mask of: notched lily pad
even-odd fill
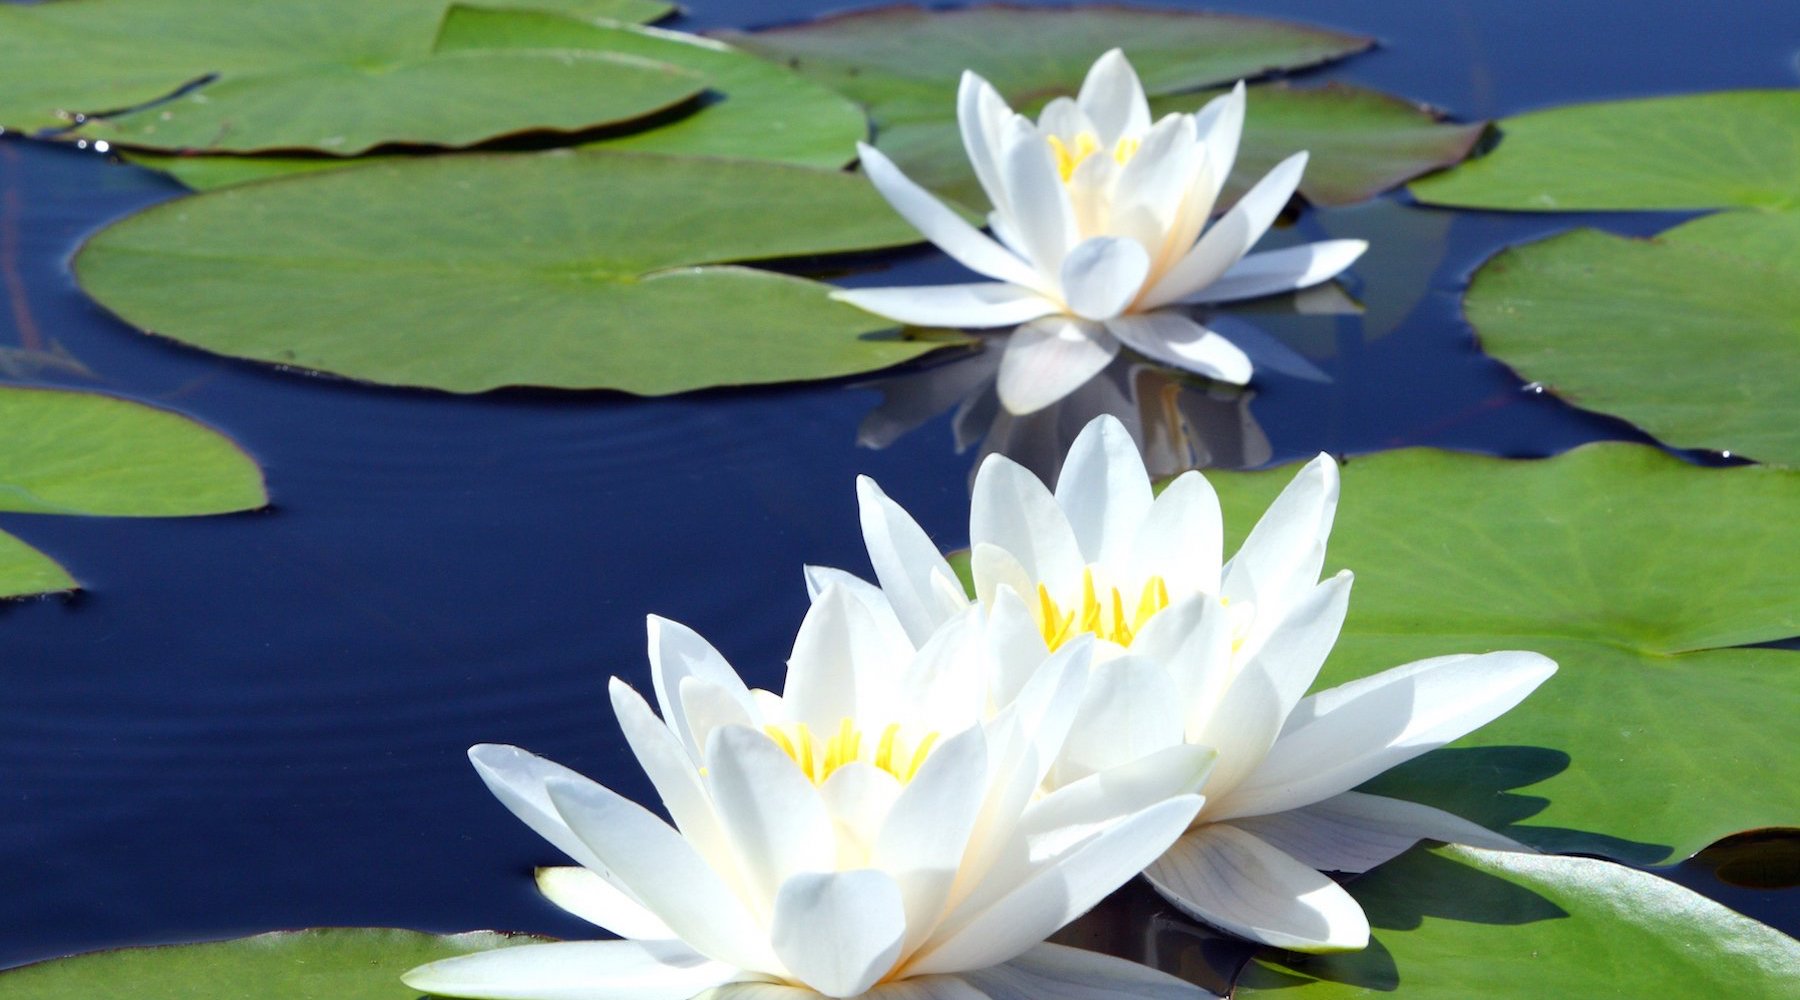
[[[1464,305],[1485,349],[1520,373],[1585,408],[1622,417],[1675,447],[1725,451],[1788,467],[1800,466],[1800,261],[1800,212],[1774,213],[1730,212],[1684,224],[1647,241],[1583,229],[1500,253],[1478,271]]]
[[[440,935],[381,928],[331,928],[277,932],[213,943],[120,949],[73,956],[0,972],[0,997],[21,1000],[94,1000],[129,997],[133,1000],[386,1000],[416,1000],[418,993],[400,982],[400,975],[417,965],[472,952],[532,943],[542,939],[488,932]]]
[[[559,151],[531,155],[435,157],[235,187],[153,207],[94,236],[76,258],[83,289],[132,324],[217,353],[319,370],[375,382],[473,393],[508,385],[615,389],[655,396],[705,387],[825,378],[879,369],[944,345],[883,334],[893,325],[827,298],[828,287],[801,278],[724,264],[900,245],[918,238],[861,178],[841,172],[755,162],[586,151]]]

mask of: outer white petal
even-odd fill
[[[1231,823],[1317,870],[1362,873],[1395,857],[1424,839],[1518,852],[1531,852],[1530,848],[1451,813],[1421,804],[1351,791],[1308,806],[1276,814],[1237,819]]]
[[[1151,309],[1187,298],[1218,279],[1243,257],[1268,229],[1297,188],[1307,160],[1307,155],[1302,151],[1282,161],[1244,195],[1232,209],[1200,239],[1191,250],[1166,271],[1140,300],[1139,308]]]
[[[998,396],[1007,410],[1016,415],[1031,414],[1055,404],[1100,373],[1118,352],[1118,341],[1101,325],[1063,316],[1050,316],[1020,326],[1007,339],[996,382]]]
[[[1137,530],[1129,552],[1130,580],[1144,580],[1155,574],[1164,578],[1172,598],[1185,593],[1219,593],[1219,573],[1222,562],[1222,517],[1216,492],[1198,471],[1183,472],[1156,496]]]
[[[533,876],[540,893],[553,904],[582,919],[609,930],[617,920],[622,892],[591,870],[577,865],[537,868]],[[639,940],[673,939],[672,934],[666,931],[653,938]],[[631,906],[641,911],[641,905],[631,902]]]
[[[946,590],[934,578],[952,583],[951,595],[959,592],[955,575],[935,543],[902,507],[889,498],[873,480],[863,475],[856,481],[861,527],[869,556],[881,587],[914,646],[922,646],[935,629],[963,611],[968,605],[966,598],[952,605],[945,600]]]
[[[1215,808],[1260,764],[1280,733],[1285,715],[1282,703],[1282,686],[1270,675],[1272,665],[1266,662],[1245,664],[1231,680],[1209,715],[1202,718],[1191,704],[1187,738],[1188,742],[1216,748],[1221,756],[1205,788],[1208,797],[1206,819],[1211,820],[1218,816]]]
[[[861,996],[858,1000],[987,1000],[986,996],[958,976],[932,975],[894,980],[877,985]],[[771,982],[740,982],[723,985],[699,995],[693,1000],[816,1000],[821,995],[810,989]]]
[[[1060,305],[1035,291],[1019,285],[998,283],[975,283],[954,285],[840,289],[831,293],[830,297],[886,318],[913,325],[970,328],[986,328],[1010,326],[1062,311]]]
[[[650,614],[647,618],[648,651],[654,691],[663,720],[680,736],[691,757],[698,763],[702,748],[692,731],[679,700],[682,679],[692,677],[716,685],[742,704],[746,712],[754,711],[747,688],[723,656],[700,635],[685,625]]]
[[[1279,621],[1279,612],[1300,599],[1315,586],[1324,562],[1326,543],[1335,517],[1340,487],[1336,463],[1323,453],[1304,466],[1261,517],[1226,568],[1222,585],[1224,595],[1237,602],[1255,594],[1259,614],[1270,611],[1278,612],[1269,622]]]
[[[1252,940],[1292,950],[1310,952],[1355,950],[1367,946],[1370,926],[1359,905],[1335,882],[1249,833],[1228,824],[1213,823],[1192,830],[1143,872],[1156,890],[1192,917]]]
[[[793,873],[830,866],[837,854],[833,823],[816,788],[792,760],[763,732],[739,726],[725,726],[712,733],[707,750],[707,787],[752,898],[767,903]]]
[[[1346,569],[1316,586],[1285,613],[1277,627],[1253,651],[1247,642],[1241,653],[1249,669],[1263,670],[1274,682],[1280,705],[1279,714],[1285,720],[1313,683],[1337,639],[1347,611],[1353,576]]]
[[[910,640],[887,596],[879,587],[842,570],[808,564],[803,571],[810,600],[816,601],[830,585],[840,587],[863,604],[884,634],[897,648],[906,645]]]
[[[676,827],[708,858],[729,857],[727,846],[698,771],[674,734],[653,715],[642,697],[616,676],[609,684],[609,693],[616,717],[632,751],[652,783]]]
[[[1203,144],[1213,182],[1215,195],[1225,184],[1233,167],[1238,150],[1246,114],[1246,92],[1244,83],[1240,80],[1230,92],[1213,99],[1194,114],[1199,142]]]
[[[1102,55],[1091,67],[1078,93],[1077,102],[1094,126],[1102,145],[1110,148],[1123,136],[1140,134],[1151,125],[1147,99],[1137,75],[1121,50],[1113,49]]]
[[[1174,680],[1161,663],[1129,654],[1094,665],[1083,701],[1051,781],[1059,786],[1100,771],[1128,763],[1183,741],[1183,708]]]
[[[1219,819],[1272,813],[1315,803],[1345,791],[1394,766],[1455,739],[1483,725],[1515,706],[1555,672],[1556,664],[1536,652],[1506,651],[1474,656],[1450,656],[1416,662],[1321,692],[1301,701],[1261,765],[1208,814]]]
[[[1048,488],[1032,473],[1004,456],[994,455],[985,460],[977,472],[971,503],[970,534],[972,547],[989,543],[1007,551],[1017,560],[1029,578],[1049,584],[1054,594],[1059,582],[1071,588],[1077,586],[1084,563],[1078,542],[1065,514]]]
[[[1059,273],[1063,257],[1075,244],[1077,231],[1069,197],[1047,143],[1029,120],[1019,115],[1007,126],[1003,140],[1002,175],[1012,206],[1008,221],[1033,267],[1045,280],[1054,280]]]
[[[1193,303],[1212,303],[1280,294],[1312,286],[1332,278],[1350,266],[1366,251],[1368,244],[1362,240],[1330,240],[1245,256],[1218,279],[1182,301]]]
[[[965,70],[960,80],[957,103],[959,128],[972,168],[995,210],[1003,214],[1009,210],[998,162],[998,149],[991,137],[993,131],[988,122],[1004,113],[1010,115],[1003,100],[987,81],[971,71]]]
[[[1253,372],[1252,363],[1247,355],[1227,338],[1184,315],[1169,310],[1118,316],[1106,321],[1106,329],[1130,347],[1153,360],[1234,385],[1248,384]]]
[[[910,952],[930,933],[950,894],[988,788],[988,761],[985,733],[977,727],[951,737],[934,750],[896,799],[877,838],[872,857],[873,865],[892,874],[901,892],[906,916],[907,934],[903,951]]]
[[[1029,287],[1043,287],[1036,275],[1026,263],[968,223],[934,196],[910,180],[879,149],[859,142],[858,149],[864,171],[877,189],[906,221],[947,254],[970,269],[996,280]]]
[[[1054,494],[1070,523],[1085,561],[1120,568],[1126,565],[1136,533],[1148,514],[1153,502],[1151,483],[1136,444],[1122,423],[1107,413],[1087,423],[1069,448]]]
[[[1150,260],[1145,248],[1137,240],[1115,236],[1097,236],[1082,241],[1068,250],[1061,263],[1060,281],[1063,297],[1070,311],[1087,320],[1106,320],[1118,315],[1136,298],[1149,272]]]
[[[565,942],[508,947],[448,958],[414,968],[400,977],[412,989],[437,996],[513,1000],[681,1000],[737,977],[739,970],[724,963],[711,961],[676,941],[618,941]]]
[[[900,889],[887,873],[870,869],[796,874],[781,885],[770,926],[771,946],[792,976],[828,997],[853,997],[866,991],[891,969],[899,955],[906,924]]]
[[[962,977],[992,1000],[1220,1000],[1215,995],[1191,983],[1134,961],[1044,942],[1002,965],[961,973]]]

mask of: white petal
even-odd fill
[[[892,874],[902,895],[908,930],[903,952],[917,947],[930,932],[944,906],[958,872],[987,790],[988,763],[985,733],[975,727],[950,738],[932,752],[896,800],[878,837],[872,857],[872,865]]]
[[[1118,352],[1118,341],[1100,325],[1070,317],[1051,316],[1022,325],[1008,337],[995,384],[1001,401],[1008,411],[1016,415],[1032,414],[1057,402],[1100,373]]]
[[[1031,676],[1050,654],[1040,628],[1015,587],[1003,585],[994,589],[988,612],[986,630],[993,673],[990,696],[995,707],[1011,703]],[[995,546],[983,546],[983,551],[1001,552]]]
[[[728,858],[728,850],[708,796],[695,766],[674,734],[653,715],[643,698],[616,676],[609,684],[609,693],[616,717],[634,755],[651,781],[675,825],[703,855],[712,858]]]
[[[782,883],[776,900],[769,934],[774,950],[793,977],[828,997],[852,997],[864,992],[892,968],[900,953],[906,922],[899,888],[888,874],[868,868],[842,872],[816,872],[797,874]]]
[[[762,969],[770,966],[765,936],[735,894],[686,839],[642,807],[593,782],[553,778],[547,784],[548,795],[560,815],[609,871],[667,925],[673,936],[708,957],[746,969]]]
[[[1135,240],[1111,236],[1098,236],[1083,241],[1071,248],[1062,261],[1060,281],[1064,299],[1070,311],[1086,319],[1103,320],[1116,316],[1135,299],[1149,271],[1149,257],[1143,246]]]
[[[809,608],[797,634],[789,660],[783,695],[792,719],[807,724],[817,733],[834,732],[841,719],[857,717],[858,706],[866,695],[861,688],[864,682],[893,684],[910,649],[897,650],[884,644],[882,631],[874,616],[848,591],[829,586]]]
[[[539,867],[535,872],[535,880],[541,894],[554,904],[577,917],[618,934],[640,940],[673,939],[673,934],[662,926],[662,933],[646,938],[638,934],[624,935],[614,927],[619,923],[621,899],[630,904],[625,925],[632,930],[630,920],[637,912],[649,916],[648,912],[592,870],[577,866]]]
[[[1255,594],[1259,619],[1264,612],[1275,612],[1274,623],[1285,609],[1308,593],[1317,583],[1324,560],[1327,540],[1335,517],[1340,487],[1337,466],[1328,455],[1320,454],[1300,471],[1260,518],[1226,568],[1222,585],[1224,595],[1236,602]]]
[[[721,685],[711,684],[694,677],[682,678],[678,694],[682,714],[700,751],[695,767],[703,766],[705,745],[712,731],[726,725],[756,726],[759,719],[770,718],[778,722],[786,718],[787,709],[772,694],[767,697],[776,700],[779,714],[771,714],[765,702],[757,697],[765,692],[752,692],[749,701],[752,708],[748,710]]]
[[[650,614],[647,618],[648,651],[654,691],[663,720],[679,735],[695,764],[701,759],[702,746],[695,737],[679,702],[682,679],[691,676],[719,687],[743,704],[746,712],[753,710],[747,690],[741,679],[717,650],[701,636],[682,624]]]
[[[739,726],[725,726],[712,733],[707,750],[707,785],[719,818],[753,899],[772,900],[782,883],[796,872],[831,866],[837,853],[832,821],[814,785],[794,761],[763,732]]]
[[[1214,194],[1225,185],[1232,170],[1238,150],[1246,114],[1246,92],[1244,83],[1240,80],[1230,92],[1213,99],[1194,114],[1198,139],[1203,145],[1214,186]]]
[[[738,976],[739,969],[707,959],[676,941],[621,941],[565,942],[508,947],[448,958],[417,967],[400,976],[409,988],[436,996],[478,998],[489,1000],[682,1000]]]
[[[1279,714],[1284,720],[1311,686],[1337,639],[1346,613],[1353,579],[1352,574],[1346,570],[1317,585],[1282,617],[1279,625],[1253,650],[1248,642],[1240,654],[1267,673],[1275,683],[1280,705]]]
[[[1183,711],[1175,683],[1160,663],[1139,656],[1127,655],[1094,665],[1080,709],[1051,782],[1061,786],[1093,773],[1134,761],[1155,751],[1183,743]]]
[[[955,285],[841,289],[831,292],[830,297],[897,322],[916,325],[967,328],[986,328],[1010,326],[1062,311],[1057,303],[1028,288],[1013,284],[977,283]]]
[[[1190,115],[1168,115],[1150,129],[1137,152],[1123,167],[1118,180],[1114,202],[1114,232],[1141,240],[1147,249],[1158,250],[1163,246],[1165,234],[1178,222],[1178,211],[1200,165],[1203,154],[1197,145],[1194,121]]]
[[[1045,942],[998,966],[961,973],[962,977],[992,1000],[1220,1000],[1214,994],[1184,980],[1133,961]]]
[[[1050,584],[1053,593],[1059,582],[1071,587],[1077,586],[1084,563],[1078,543],[1066,517],[1049,489],[1031,472],[1001,455],[990,456],[978,470],[971,500],[970,535],[972,545],[992,544],[1015,557],[1030,579]]]
[[[1094,124],[1073,98],[1062,96],[1049,101],[1040,112],[1037,124],[1041,132],[1055,136],[1066,144],[1070,144],[1083,132],[1096,132]]]
[[[1100,141],[1109,150],[1123,136],[1139,134],[1151,125],[1147,98],[1137,75],[1120,49],[1113,49],[1102,55],[1091,67],[1079,91],[1077,102],[1095,127]]]
[[[1058,275],[1063,257],[1076,242],[1076,229],[1069,197],[1048,145],[1031,122],[1021,116],[1014,119],[1006,128],[1001,161],[1003,179],[1013,208],[1007,217],[1032,266],[1044,279],[1053,279]]]
[[[983,994],[958,977],[943,975],[913,976],[878,984],[860,996],[858,1000],[988,1000]],[[820,994],[810,989],[772,982],[752,981],[725,984],[697,996],[693,1000],[818,1000]]]
[[[1526,853],[1532,849],[1451,813],[1417,803],[1351,791],[1302,808],[1264,816],[1248,817],[1232,821],[1233,825],[1250,832],[1280,850],[1317,870],[1362,873],[1397,856],[1424,839]]]
[[[933,582],[934,576],[954,583],[956,577],[937,546],[907,512],[888,497],[870,477],[858,477],[857,488],[861,526],[868,553],[880,586],[914,646],[922,646],[935,629],[963,611],[969,602],[965,599],[950,607],[944,600],[942,585]]]
[[[1004,214],[1009,210],[998,164],[998,150],[991,140],[989,121],[1008,111],[1003,100],[987,81],[971,71],[965,70],[959,82],[958,101],[958,124],[967,154],[977,178],[995,210]]]
[[[1070,522],[1085,562],[1122,569],[1127,563],[1133,540],[1154,502],[1149,477],[1135,442],[1122,423],[1110,415],[1102,415],[1087,423],[1070,447],[1053,494]]]
[[[968,268],[996,280],[1029,287],[1041,285],[1032,269],[1023,261],[968,223],[934,196],[909,179],[880,151],[864,143],[857,143],[864,171],[878,190],[903,218],[937,247]]]
[[[1218,806],[1217,818],[1268,814],[1307,805],[1337,795],[1394,766],[1455,739],[1483,725],[1515,706],[1555,672],[1556,664],[1537,653],[1506,651],[1474,656],[1450,656],[1415,662],[1315,694],[1299,703],[1280,736],[1258,768]]]
[[[1280,163],[1244,195],[1232,209],[1199,240],[1192,249],[1165,272],[1140,301],[1140,308],[1151,309],[1187,298],[1218,279],[1243,257],[1268,229],[1297,188],[1306,163],[1306,153],[1297,153]]]
[[[1248,384],[1253,371],[1251,361],[1243,351],[1222,335],[1179,313],[1168,310],[1119,316],[1106,321],[1106,327],[1113,335],[1139,353],[1156,361],[1234,385]]]
[[[906,645],[910,641],[886,595],[880,588],[845,571],[827,567],[808,565],[803,568],[809,599],[816,602],[828,586],[836,586],[844,589],[867,609],[887,640],[898,647]]]
[[[1307,952],[1356,950],[1367,946],[1370,926],[1358,904],[1331,879],[1231,824],[1214,823],[1192,830],[1143,872],[1157,891],[1191,916],[1235,934],[1278,947]]]
[[[964,611],[934,631],[901,672],[894,696],[884,702],[863,703],[864,718],[888,717],[914,721],[928,729],[944,734],[960,732],[984,719],[988,681],[988,660],[980,607],[968,605]]]
[[[1222,518],[1216,492],[1198,471],[1188,471],[1175,478],[1153,501],[1138,529],[1130,551],[1131,580],[1145,580],[1154,575],[1163,577],[1172,598],[1191,593],[1218,594],[1222,552]]]
[[[1329,240],[1295,247],[1249,255],[1241,259],[1218,279],[1182,301],[1193,303],[1212,303],[1280,294],[1315,285],[1332,278],[1350,266],[1366,251],[1368,244],[1362,240]]]
[[[1209,821],[1217,816],[1216,806],[1261,763],[1280,733],[1284,718],[1281,687],[1270,675],[1271,664],[1265,662],[1245,664],[1232,679],[1209,714],[1202,718],[1194,709],[1204,702],[1191,706],[1186,737],[1188,742],[1216,748],[1221,755],[1205,788],[1208,799],[1206,814]]]
[[[1228,608],[1210,594],[1196,591],[1175,599],[1168,607],[1152,616],[1132,642],[1132,654],[1159,664],[1170,676],[1175,693],[1173,699],[1184,732],[1198,732],[1214,711],[1237,672],[1233,662],[1233,618]]]
[[[843,869],[865,865],[889,814],[903,787],[893,775],[864,761],[852,761],[837,768],[819,787],[819,795],[834,823],[838,838],[837,867]]]
[[[1029,805],[1021,819],[1019,831],[1032,839],[1030,849],[1034,858],[1047,859],[1090,836],[1094,828],[1176,796],[1196,794],[1217,758],[1212,748],[1177,743],[1165,746],[1120,765],[1087,776],[1058,788]]]

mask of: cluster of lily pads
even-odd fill
[[[1800,972],[1793,940],[1640,870],[1749,829],[1797,822],[1791,716],[1800,618],[1791,564],[1800,489],[1794,291],[1800,99],[1774,92],[1706,95],[1547,111],[1503,122],[1494,152],[1411,187],[1427,203],[1524,210],[1728,209],[1642,242],[1582,231],[1500,254],[1473,281],[1467,312],[1489,352],[1577,403],[1624,416],[1671,445],[1746,454],[1763,465],[1703,469],[1644,446],[1597,445],[1531,464],[1421,451],[1376,455],[1336,470],[1230,474],[1177,477],[1156,500],[1130,431],[1100,420],[1069,451],[1055,494],[1003,458],[982,465],[965,560],[948,559],[871,483],[860,497],[877,585],[821,569],[784,693],[749,692],[703,640],[667,622],[651,626],[658,718],[623,685],[614,708],[675,824],[511,748],[476,748],[476,765],[506,804],[586,868],[547,872],[545,895],[629,940],[552,946],[496,937],[339,930],[70,960],[0,974],[0,987],[89,995],[189,968],[255,979],[276,997],[303,964],[346,996],[390,996],[405,969],[419,988],[472,997],[781,992],[1198,996],[1198,989],[1153,971],[1036,943],[1140,869],[1185,913],[1282,950],[1260,952],[1233,995],[1536,994],[1586,983],[1777,996]],[[1220,282],[1293,191],[1319,206],[1355,201],[1466,157],[1482,131],[1354,88],[1217,87],[1353,55],[1369,40],[1255,19],[1116,8],[880,10],[711,40],[642,26],[667,11],[645,0],[228,5],[178,0],[63,0],[0,11],[0,125],[106,146],[201,190],[100,232],[75,261],[83,289],[131,325],[222,354],[389,384],[467,393],[520,384],[657,393],[868,372],[970,342],[963,334],[893,326],[802,276],[820,255],[902,246],[917,238],[881,196],[952,255],[1017,290],[965,294],[1094,324],[1151,359],[1206,369],[1118,320],[1153,306],[1158,261],[1118,241],[1039,254],[1030,166],[983,160],[966,126],[989,92],[956,81],[971,67],[1070,156],[1058,183],[1151,147],[1150,114],[1214,145],[1171,174],[1192,180],[1228,134],[1203,128],[1250,105],[1236,172],[1209,177],[1234,252],[1206,258]],[[176,415],[93,394],[4,388],[0,511],[160,516],[250,509],[267,501],[255,465],[224,438]],[[1079,107],[1097,138],[1086,150],[1071,106],[1089,64],[1113,46],[1129,54],[1147,111],[1131,135]],[[1326,279],[1344,265],[1326,251],[1292,248],[1236,277],[1258,294]],[[71,588],[67,571],[0,534],[0,594]],[[100,81],[60,54],[140,46],[146,33],[180,40]],[[1457,653],[1523,646],[1562,664],[1553,686],[1456,748],[1426,753],[1501,713],[1547,676],[1542,655]],[[1083,384],[1107,365],[1090,330],[1032,366],[1079,354]],[[1176,231],[1176,254],[1202,248],[1211,195]],[[1346,564],[1361,572],[1355,615],[1344,618],[1347,578],[1327,574]],[[882,190],[842,168],[873,123],[863,163]],[[1278,197],[1243,183],[1269,167],[1284,179]],[[1634,955],[1634,968],[1595,970],[1594,952]],[[1774,792],[1716,775],[1761,768]],[[1406,853],[1419,837],[1477,845]],[[1306,179],[1277,161],[1310,147]],[[981,327],[953,308],[925,321]]]

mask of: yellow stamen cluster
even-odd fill
[[[1061,178],[1065,183],[1069,181],[1077,167],[1089,157],[1102,149],[1099,140],[1095,133],[1083,131],[1077,135],[1072,149],[1057,136],[1050,134],[1047,138]],[[1121,137],[1115,144],[1111,154],[1116,163],[1123,167],[1137,153],[1141,145],[1140,140],[1130,137]]]
[[[1151,576],[1145,583],[1132,614],[1127,615],[1124,595],[1115,587],[1106,588],[1109,595],[1104,599],[1097,588],[1091,567],[1084,571],[1080,606],[1064,612],[1042,583],[1038,589],[1038,619],[1046,645],[1053,651],[1077,635],[1090,633],[1121,646],[1128,646],[1150,618],[1169,605],[1169,596],[1166,583],[1161,576]]]
[[[852,762],[864,762],[888,773],[903,783],[910,781],[920,768],[938,738],[937,732],[930,732],[913,742],[904,735],[898,722],[887,725],[870,747],[865,745],[863,735],[851,718],[843,718],[833,736],[822,740],[804,723],[765,726],[764,731],[799,767],[814,784],[823,783],[838,769]]]

